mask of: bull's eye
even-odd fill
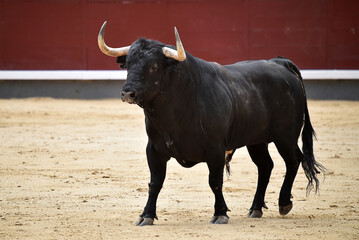
[[[149,70],[151,73],[154,72],[156,72],[158,70],[158,66],[156,62],[155,64],[152,65]]]

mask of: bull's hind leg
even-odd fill
[[[279,153],[285,161],[286,169],[286,173],[284,181],[280,192],[279,201],[279,212],[281,215],[285,215],[289,213],[293,206],[291,199],[292,194],[291,193],[292,187],[299,167],[300,161],[300,156],[297,151],[299,150],[297,143],[293,143],[289,142],[282,141],[284,142],[277,142],[275,143]]]
[[[264,202],[265,194],[273,166],[273,162],[269,154],[268,149],[268,144],[263,143],[261,144],[251,146],[247,146],[248,151],[253,161],[256,165],[258,169],[258,177],[257,188],[253,202],[247,217],[254,218],[258,218],[262,217],[262,207],[266,207]]]

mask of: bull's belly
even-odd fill
[[[226,151],[228,151],[246,146],[257,145],[255,144],[265,143],[269,143],[273,142],[273,138],[274,138],[273,134],[266,130],[262,131],[262,132],[254,134],[249,134],[245,137],[244,134],[236,134],[230,138],[226,147]]]
[[[182,166],[186,167],[190,167],[200,162],[205,162],[204,156],[204,152],[203,148],[202,148],[196,144],[192,144],[187,142],[187,144],[178,145],[174,144],[168,146],[168,149],[172,158],[175,158]]]
[[[201,162],[204,162],[202,161],[193,161],[182,159],[176,159],[179,164],[183,167],[188,168],[192,167],[197,164]]]

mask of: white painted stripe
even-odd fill
[[[301,72],[303,79],[322,80],[320,79],[327,80],[341,80],[339,79],[348,80],[352,80],[359,79],[359,70],[301,70]]]
[[[123,70],[53,70],[55,71],[47,70],[28,70],[24,71],[0,71],[0,80],[126,80],[127,75],[127,71]],[[341,79],[346,80],[352,80],[359,79],[359,70],[301,70],[302,78],[309,80],[337,80]]]
[[[82,70],[57,70],[51,71],[47,70],[39,71],[35,71],[29,70],[31,71],[0,71],[0,80],[125,80],[127,77],[127,71],[123,70],[110,70],[104,71],[90,70],[86,71]]]

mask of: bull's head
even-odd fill
[[[186,60],[186,55],[178,33],[175,27],[175,32],[177,51],[171,48],[162,43],[153,40],[139,39],[129,46],[118,48],[112,48],[107,46],[104,41],[104,32],[106,24],[105,21],[100,30],[98,37],[98,44],[101,51],[105,54],[112,57],[117,57],[118,62],[124,63],[127,67],[128,72],[126,84],[125,84],[121,93],[123,101],[130,103],[136,103],[141,106],[142,106],[151,101],[156,96],[157,96],[160,90],[161,81],[165,78],[167,73],[166,69],[173,60],[177,60],[175,62]]]

